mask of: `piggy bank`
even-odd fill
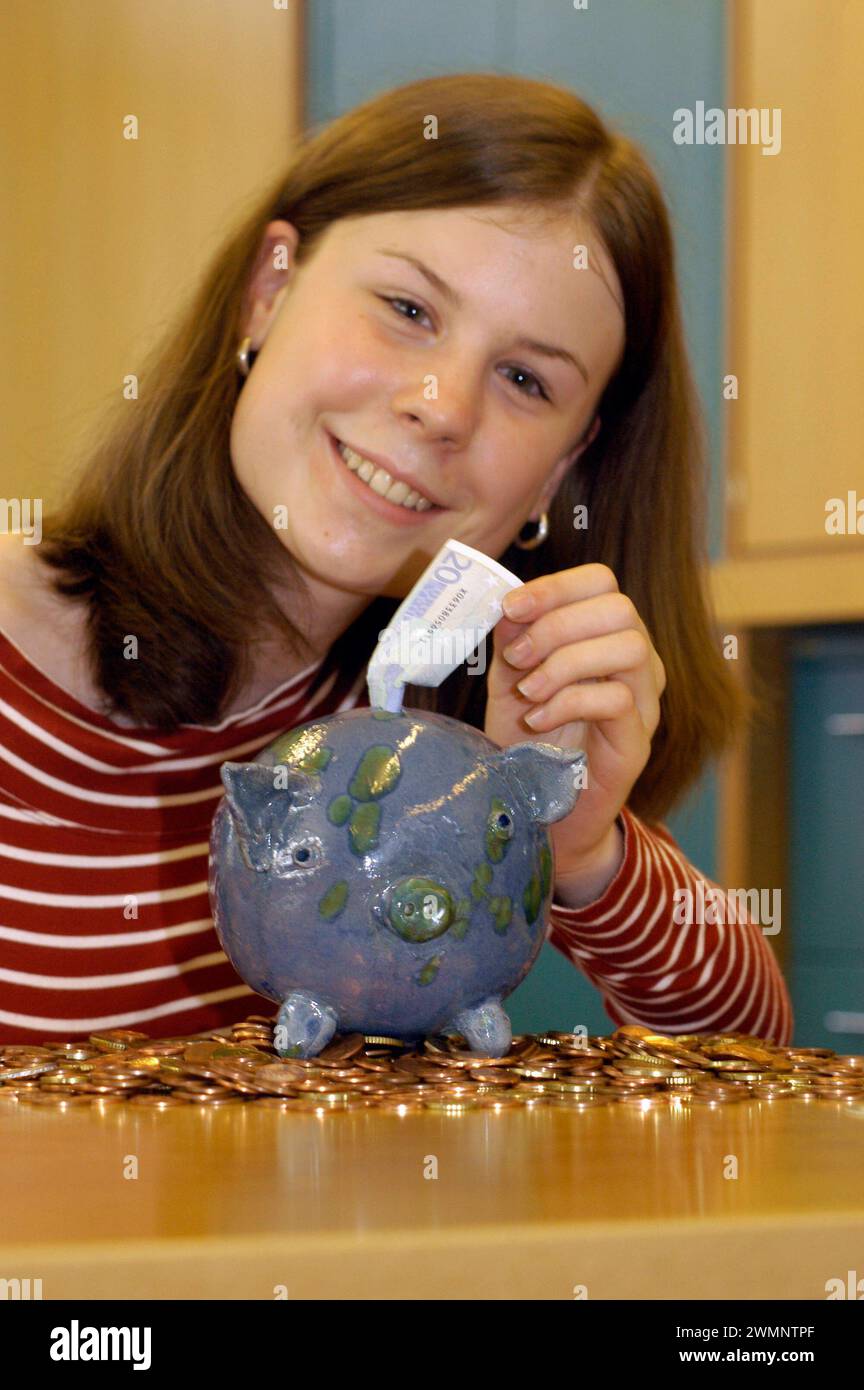
[[[255,991],[279,1004],[275,1045],[282,1056],[313,1056],[339,1031],[416,1041],[431,1033],[460,1033],[475,1053],[504,1056],[511,1043],[510,1023],[501,1002],[527,975],[545,940],[552,892],[552,845],[545,826],[569,814],[579,796],[586,754],[532,741],[502,749],[476,729],[449,717],[424,711],[361,708],[307,722],[276,739],[250,763],[225,762],[220,769],[225,792],[212,821],[208,884],[216,932],[236,971]]]

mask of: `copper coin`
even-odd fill
[[[473,1052],[461,1034],[438,1035],[413,1043],[385,1035],[336,1035],[317,1058],[278,1057],[273,1044],[273,1021],[252,1014],[244,1023],[188,1036],[152,1040],[132,1029],[99,1030],[85,1042],[46,1042],[41,1048],[20,1043],[0,1047],[0,1094],[8,1103],[29,1096],[46,1108],[61,1108],[70,1098],[103,1107],[124,1103],[167,1108],[166,1102],[202,1107],[252,1103],[318,1115],[347,1110],[385,1109],[403,1114],[434,1106],[446,1111],[547,1106],[575,1109],[612,1101],[643,1109],[671,1103],[713,1107],[745,1100],[801,1099],[861,1106],[864,1095],[864,1057],[836,1054],[829,1049],[787,1049],[745,1034],[664,1035],[641,1025],[624,1025],[607,1037],[567,1034],[516,1035],[505,1057],[489,1058]]]
[[[347,1062],[362,1053],[364,1048],[364,1040],[362,1034],[354,1033],[338,1037],[331,1041],[319,1056],[319,1061]]]

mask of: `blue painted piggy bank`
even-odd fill
[[[225,762],[220,770],[225,792],[211,824],[209,886],[216,932],[236,971],[255,991],[279,1003],[275,1045],[283,1056],[315,1056],[338,1030],[416,1040],[430,1033],[460,1033],[477,1054],[503,1056],[511,1044],[510,1023],[500,1001],[525,978],[545,940],[552,889],[552,846],[545,826],[569,814],[578,798],[586,754],[532,741],[503,749],[469,725],[431,712],[362,708],[308,722],[273,741],[252,763]]]

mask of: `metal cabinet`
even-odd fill
[[[790,923],[792,961],[790,983],[796,1017],[795,1041],[850,1052],[864,1052],[864,624],[801,629],[790,645],[792,689],[790,767]]]

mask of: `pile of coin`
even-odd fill
[[[783,1048],[756,1037],[734,1034],[668,1036],[639,1025],[620,1026],[608,1037],[556,1032],[515,1037],[505,1058],[482,1057],[470,1051],[461,1035],[436,1035],[416,1044],[385,1037],[340,1034],[315,1058],[279,1057],[274,1042],[275,1019],[254,1015],[232,1027],[201,1035],[153,1040],[139,1031],[116,1029],[91,1034],[87,1041],[0,1046],[0,1100],[55,1108],[122,1102],[137,1107],[256,1105],[317,1114],[354,1110],[460,1112],[470,1110],[544,1106],[580,1110],[616,1103],[639,1108],[719,1106],[750,1099],[773,1102],[786,1098],[864,1104],[864,1056],[842,1056],[826,1048]]]

